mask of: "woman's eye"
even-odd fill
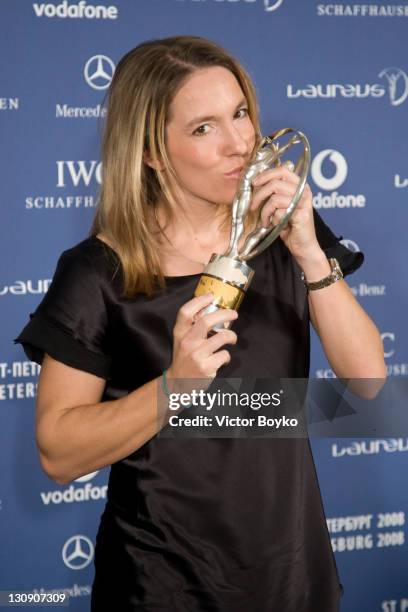
[[[238,118],[242,118],[248,115],[248,108],[246,107],[242,107],[237,111],[236,116]]]
[[[208,131],[209,127],[208,124],[203,124],[194,130],[193,135],[200,135],[198,136],[204,135],[209,132]]]

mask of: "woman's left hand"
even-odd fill
[[[261,222],[263,227],[276,226],[284,215],[295,193],[300,180],[298,176],[284,165],[279,167],[267,170],[259,174],[253,181],[253,197],[251,205],[251,210],[261,209]],[[312,191],[307,183],[301,198],[287,225],[280,233],[280,237],[291,253],[299,262],[311,257],[321,249],[316,237],[313,216]]]

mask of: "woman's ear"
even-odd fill
[[[146,150],[143,154],[143,159],[144,163],[156,171],[163,171],[164,169],[164,165],[162,161],[158,159],[151,156],[150,151]]]

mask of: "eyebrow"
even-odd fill
[[[186,129],[188,129],[192,127],[197,124],[204,123],[209,121],[218,119],[219,117],[215,115],[210,115],[212,116],[207,116],[197,117],[189,121],[186,125]],[[236,112],[242,105],[247,104],[247,100],[244,96],[236,106],[234,112]]]

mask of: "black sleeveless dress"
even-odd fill
[[[106,506],[97,535],[92,603],[92,611],[243,612],[338,612],[341,587],[331,546],[310,446],[307,439],[225,438],[168,439],[157,436],[111,468]],[[121,298],[121,271],[114,252],[96,237],[90,237],[61,255],[50,289],[15,342],[21,342],[29,358],[40,364],[45,352],[63,363],[106,379],[105,400],[117,399],[159,375],[171,363],[172,331],[179,308],[192,297],[199,274],[167,278],[167,289],[149,300],[143,294],[130,301]],[[231,362],[219,371],[220,377],[307,378],[309,370],[309,319],[306,294],[298,269],[280,239],[250,262],[256,273],[234,326],[239,342],[230,349]],[[316,214],[315,222],[318,239],[328,257],[336,257],[346,275],[358,268],[364,257],[345,248]]]

